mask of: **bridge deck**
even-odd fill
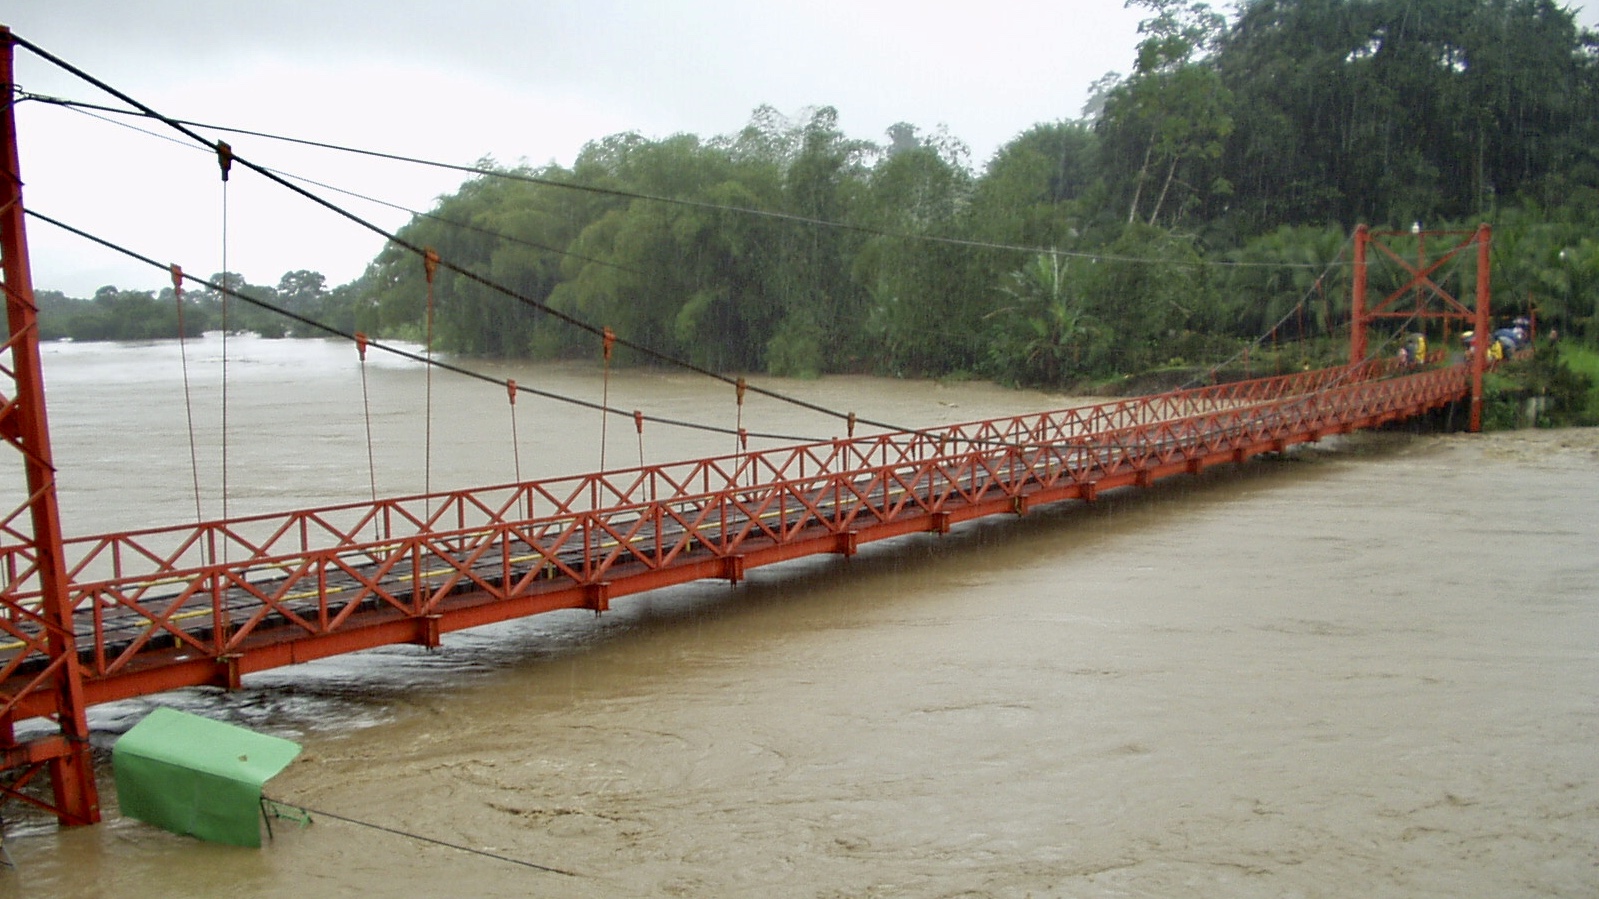
[[[898,432],[589,475],[70,540],[66,547],[76,642],[87,703],[104,702],[188,685],[234,685],[251,672],[392,643],[436,645],[442,633],[561,608],[603,609],[621,596],[704,578],[740,579],[751,568],[820,553],[852,554],[863,543],[919,532],[944,532],[957,522],[1135,485],[1428,411],[1467,396],[1468,378],[1462,367],[1400,372],[1388,363],[1372,363],[918,432]],[[50,661],[30,547],[0,547],[0,722],[47,714]]]

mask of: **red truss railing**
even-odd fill
[[[606,609],[614,597],[707,577],[739,580],[748,568],[822,552],[852,554],[861,543],[923,531],[945,532],[956,522],[1136,484],[1423,412],[1466,396],[1469,375],[1461,366],[1401,373],[1387,360],[924,431],[889,433],[624,470],[67,540],[66,557],[85,693],[91,703],[206,682],[235,685],[244,673],[399,641],[435,645],[444,632],[560,608]],[[26,547],[1,547],[0,717],[17,720],[39,714],[41,621],[37,572]]]

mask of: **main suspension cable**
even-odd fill
[[[227,285],[214,282],[183,272],[186,281],[220,293],[225,292],[244,302],[315,329],[325,334],[355,342],[357,338],[355,334],[236,291]],[[366,345],[394,356],[502,387],[511,386],[505,381],[440,359],[428,360],[426,356],[368,338]],[[170,267],[166,264],[30,208],[25,210],[25,214],[108,249],[150,266],[164,270]],[[632,411],[606,407],[599,403],[515,383],[515,391],[611,415],[632,416]],[[646,420],[670,426],[738,437],[738,431],[727,427],[660,416],[650,415]],[[747,435],[761,439],[791,442],[822,442],[829,438],[815,436],[765,432]]]
[[[528,240],[514,235],[420,210],[276,168],[264,167],[268,171],[294,181],[307,184],[454,228],[482,234],[501,240],[642,276],[647,274],[629,266]],[[333,150],[459,170],[482,176],[518,180],[555,187],[584,189],[583,185],[533,177],[497,169],[459,166],[374,151],[364,150],[246,129],[178,120],[183,124]],[[1230,260],[1187,262],[1065,251],[1057,249],[988,244],[988,248],[1021,251],[1096,260],[1179,265],[1199,265],[1239,268],[1314,268],[1318,263],[1274,262],[1257,262]],[[160,118],[149,114],[58,98],[29,95],[35,99],[157,139],[188,147],[192,144],[123,122],[117,122],[88,111],[93,110],[146,118]],[[1210,368],[1218,369],[1248,356],[1252,347],[1269,338],[1275,343],[1276,333],[1272,329],[1228,359]],[[1316,282],[1319,286],[1333,269],[1340,267],[1347,242],[1338,255],[1324,267]],[[636,198],[676,202],[672,199],[599,188],[603,192]],[[902,234],[865,229],[884,236],[923,239],[926,235]],[[724,211],[763,213],[741,207],[715,207]],[[851,227],[840,223],[811,220],[815,223]],[[1296,308],[1303,312],[1304,300]],[[1190,380],[1186,386],[1197,384],[1197,380]],[[834,410],[834,417],[843,417]]]
[[[230,155],[232,160],[292,192],[418,256],[425,256],[426,249],[235,153]],[[98,78],[19,37],[13,37],[17,44],[181,133],[203,146],[217,146],[184,124],[160,113]],[[440,260],[441,266],[486,288],[541,311],[572,327],[603,338],[603,328],[529,297],[449,260]],[[616,337],[616,343],[645,357],[733,385],[736,379],[629,339]],[[847,414],[766,388],[751,385],[751,389],[764,396],[837,419],[847,419]],[[921,433],[928,432],[886,422],[862,419],[863,423],[885,430]]]
[[[234,159],[259,175],[414,254],[423,255],[426,249],[381,227],[258,164],[235,154]],[[168,126],[203,146],[214,146],[182,122],[163,115],[121,91],[18,36],[15,43]],[[439,264],[460,276],[541,311],[570,326],[597,336],[603,336],[602,327],[528,297],[447,259]],[[899,433],[936,437],[936,432],[858,417],[854,412],[845,413],[752,384],[749,389],[769,398],[850,423],[851,435],[856,423]],[[516,179],[558,187],[571,187],[625,197],[744,212],[862,231],[869,229],[778,213],[639,194],[517,175]],[[736,379],[629,339],[617,337],[615,342],[647,358],[736,386]],[[940,239],[945,242],[984,247],[983,242]],[[473,173],[490,176],[505,176],[492,170],[472,168]],[[1110,260],[1121,258],[1100,255],[1066,253]],[[1060,252],[1032,247],[1031,252],[1056,253]],[[629,414],[618,410],[604,409],[609,414]],[[992,245],[996,249],[1019,249],[1014,247]],[[1015,446],[1009,441],[985,441]],[[739,434],[740,442],[747,440],[746,434]],[[1152,260],[1129,259],[1125,261],[1147,262]],[[697,426],[717,431],[714,426]],[[890,232],[872,232],[893,236]],[[917,235],[898,235],[913,238]]]

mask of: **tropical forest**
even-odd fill
[[[1491,287],[1496,318],[1527,317],[1579,368],[1596,366],[1599,290],[1599,38],[1553,0],[1245,0],[1229,11],[1182,0],[1129,0],[1144,13],[1135,59],[1091,85],[1087,106],[1024,130],[984,161],[946,129],[901,122],[875,142],[844,135],[835,108],[757,109],[735,134],[596,137],[569,165],[507,165],[485,158],[459,187],[397,233],[448,263],[431,272],[411,249],[391,243],[353,283],[331,286],[316,271],[287,272],[277,285],[253,285],[224,272],[177,310],[168,295],[104,287],[91,299],[41,294],[45,335],[85,340],[157,337],[216,328],[223,292],[260,301],[234,313],[229,326],[273,336],[317,336],[313,323],[393,339],[429,340],[438,351],[488,357],[597,358],[602,327],[621,337],[619,360],[643,365],[676,358],[711,370],[802,377],[842,371],[911,377],[977,377],[1016,385],[1070,387],[1167,372],[1328,364],[1347,352],[1352,230],[1361,223],[1392,232],[1402,253],[1422,254],[1421,234],[1493,226]],[[1469,259],[1435,274],[1441,288],[1470,297],[1477,271]],[[1374,290],[1401,274],[1373,269]]]

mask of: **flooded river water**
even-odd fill
[[[305,897],[334,895],[830,897],[1263,896],[1595,896],[1599,878],[1599,433],[1546,431],[1484,436],[1364,435],[1107,498],[865,547],[859,556],[760,569],[738,587],[711,581],[618,601],[609,614],[557,613],[447,637],[441,650],[396,647],[253,676],[242,692],[187,691],[95,709],[96,737],[104,746],[159,702],[302,741],[304,755],[268,786],[276,799],[502,856],[477,855],[321,815],[308,828],[281,822],[262,851],[206,845],[118,817],[108,783],[106,824],[62,832],[43,822],[10,820],[0,895]],[[230,348],[228,500],[233,515],[362,498],[478,484],[595,468],[598,415],[525,399],[518,403],[515,448],[503,389],[435,375],[431,439],[421,414],[427,387],[415,365],[370,362],[367,374],[377,472],[369,474],[360,374],[346,346],[240,341]],[[221,508],[216,342],[189,347],[200,472],[192,468],[177,346],[52,346],[45,358],[66,528],[80,534],[194,519],[196,479],[207,518]],[[777,385],[823,405],[917,426],[1062,406],[1064,399],[989,387],[845,378]],[[612,379],[614,406],[733,426],[732,389],[675,375],[629,371]],[[497,377],[598,400],[601,381],[589,367],[484,366]],[[751,398],[745,427],[822,438],[842,432],[838,422]],[[652,463],[732,449],[730,438],[647,427],[643,454]],[[610,427],[610,465],[637,462],[639,437],[628,422]]]

